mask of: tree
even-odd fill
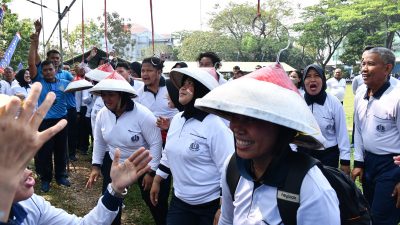
[[[155,46],[154,55],[167,59],[174,59],[174,54],[172,46],[163,44],[159,44],[155,43]],[[153,50],[152,45],[143,49],[142,50],[142,54],[140,55],[148,57],[153,55]]]
[[[235,49],[234,44],[235,46],[234,40],[215,32],[209,32],[195,31],[186,37],[183,42],[178,56],[180,60],[190,61],[194,61],[198,56],[201,52],[209,51],[213,51],[217,53],[222,59],[226,60],[230,60],[235,59]]]
[[[400,31],[400,11],[399,2],[396,0],[354,0],[349,2],[350,6],[344,9],[341,14],[341,18],[345,21],[357,21],[359,25],[364,25],[364,31],[369,35],[370,39],[382,41],[382,45],[390,49],[391,50],[395,35],[400,36],[399,29]]]
[[[63,30],[63,35],[67,42],[66,50],[64,52],[64,58],[66,59],[74,57],[82,52],[92,48],[94,46],[99,48],[102,46],[97,46],[100,40],[102,32],[99,27],[95,24],[93,20],[90,20],[84,24],[84,35],[85,49],[82,49],[82,26],[80,25],[76,26],[70,33],[67,29]]]
[[[218,13],[214,13],[209,23],[215,32],[220,32],[232,38],[235,42],[235,46],[238,57],[235,57],[239,60],[259,61],[263,59],[266,54],[276,54],[277,52],[273,53],[269,48],[265,46],[267,40],[281,41],[286,42],[282,38],[287,40],[287,32],[280,20],[282,18],[286,18],[291,15],[291,9],[285,0],[279,0],[277,1],[268,1],[266,7],[264,4],[263,8],[267,8],[269,10],[261,10],[260,13],[261,16],[256,19],[257,11],[256,6],[248,3],[242,4],[238,4],[230,2],[227,8]]]
[[[33,22],[27,19],[19,20],[17,14],[13,13],[8,9],[6,9],[4,15],[3,22],[1,26],[0,33],[0,48],[3,52],[7,49],[15,35],[18,31],[20,33],[21,39],[18,44],[12,57],[10,65],[11,66],[16,69],[19,63],[23,63],[23,65],[27,66],[27,59],[30,42],[29,37],[33,29]],[[3,1],[3,3],[9,2],[11,1]]]
[[[346,36],[355,29],[356,25],[353,21],[346,21],[340,18],[338,12],[348,7],[347,4],[339,0],[321,0],[319,4],[313,6],[307,7],[305,11],[302,15],[302,18],[305,18],[305,21],[295,24],[294,29],[300,33],[298,44],[304,47],[307,51],[312,53],[315,57],[317,62],[324,68],[331,58]]]
[[[131,28],[130,19],[125,20],[125,19],[120,17],[120,15],[116,12],[111,13],[107,12],[106,16],[107,20],[107,38],[113,46],[113,50],[115,51],[116,55],[122,57],[126,58],[130,58],[128,55],[129,51],[133,48],[135,44],[135,40],[131,36]],[[104,31],[105,27],[104,18],[98,16],[98,20],[102,21],[100,25],[100,29]]]

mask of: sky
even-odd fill
[[[223,8],[228,4],[229,0],[152,0],[153,10],[154,29],[156,33],[163,34],[183,30],[205,30],[208,28],[207,23],[211,12],[215,12],[214,5],[218,4]],[[130,18],[131,22],[139,24],[149,29],[151,28],[150,5],[150,0],[107,0],[107,12],[118,12],[122,18]],[[85,20],[93,19],[97,22],[97,17],[102,15],[104,11],[104,0],[76,0],[76,1],[62,21],[62,30],[67,28],[72,30],[77,26],[81,26],[82,14],[82,1],[83,1]],[[58,0],[31,0],[37,3],[41,3],[49,8],[43,8],[43,21],[45,38],[47,40],[57,22],[57,18]],[[37,19],[41,17],[41,7],[32,3],[27,0],[14,0],[8,4],[12,12],[18,14],[20,18],[24,18]],[[70,4],[73,0],[59,0],[60,4],[60,11],[62,12],[64,8]],[[293,4],[309,4],[306,2],[315,2],[315,0],[292,0]],[[234,3],[242,3],[246,2],[253,3],[257,7],[257,0],[235,0]],[[53,36],[53,38],[58,38],[58,29]]]

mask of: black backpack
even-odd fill
[[[300,190],[303,179],[311,167],[312,168],[316,164],[336,192],[339,202],[340,216],[342,225],[371,225],[370,207],[360,190],[351,179],[338,169],[331,167],[322,165],[318,160],[302,153],[292,152],[288,154],[287,161],[290,168],[283,187],[278,188],[277,195],[277,203],[282,222],[286,225],[296,225],[297,223],[296,219],[297,211],[300,205]],[[238,182],[240,178],[240,174],[236,164],[236,156],[233,154],[228,165],[226,179],[233,201]]]

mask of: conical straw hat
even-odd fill
[[[262,68],[240,78],[229,82],[217,87],[202,98],[196,100],[195,106],[205,111],[216,114],[229,120],[232,113],[248,116],[287,127],[299,131],[293,143],[305,147],[315,149],[322,149],[325,140],[321,133],[320,129],[312,113],[302,97],[285,72],[280,64]]]

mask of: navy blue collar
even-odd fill
[[[380,98],[383,94],[390,86],[390,82],[388,81],[386,81],[373,95],[374,98],[376,99],[380,99]],[[370,89],[368,88],[364,96],[364,99],[369,100],[369,96],[370,97],[368,94]]]
[[[22,224],[25,219],[26,219],[27,215],[27,213],[21,205],[17,203],[14,203],[12,206],[10,214],[9,223],[10,224]]]
[[[191,118],[197,119],[198,121],[202,122],[204,119],[209,113],[200,110],[196,108],[192,111],[191,109],[190,111],[186,110],[183,112],[182,117],[183,117],[187,120]]]

